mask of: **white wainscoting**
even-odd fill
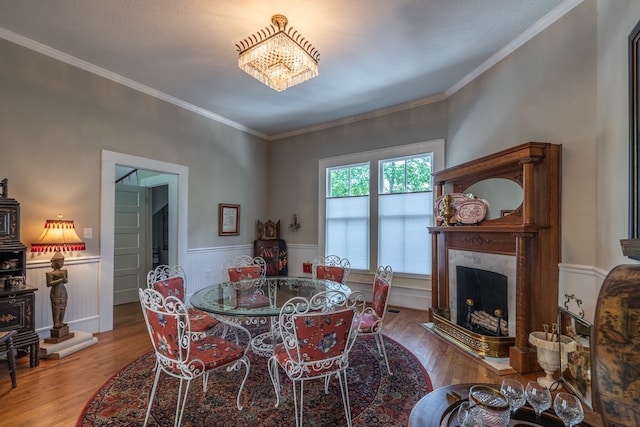
[[[571,295],[575,295],[575,298],[582,300],[582,307],[584,311],[584,319],[592,323],[594,319],[597,300],[601,286],[608,273],[605,271],[592,266],[564,264],[561,263],[559,273],[559,306],[564,306],[565,298],[565,294]],[[570,311],[577,313],[577,307],[573,299],[568,305]]]
[[[66,286],[68,294],[67,307],[64,319],[72,331],[76,330],[91,333],[99,331],[99,275],[100,257],[88,257],[87,258],[65,259],[63,268],[67,270],[68,278]],[[50,297],[50,291],[46,283],[46,272],[53,270],[49,261],[27,263],[26,280],[30,287],[38,289],[35,294],[35,328],[40,338],[45,338],[50,335],[49,331],[53,325]]]
[[[66,259],[64,267],[68,270],[69,281],[66,286],[69,294],[65,321],[70,325],[70,329],[93,333],[99,331],[100,308],[100,293],[99,274],[101,261],[101,257],[85,257],[87,258]],[[187,251],[187,265],[184,266],[187,273],[187,301],[194,292],[216,282],[222,281],[224,277],[220,267],[224,259],[244,254],[252,255],[252,244],[234,246],[192,249]],[[565,293],[573,294],[582,301],[586,320],[592,321],[600,287],[608,272],[589,266],[560,264],[560,278],[559,305],[563,305]],[[33,261],[27,264],[26,279],[29,286],[38,289],[35,298],[35,322],[36,330],[41,338],[49,337],[49,330],[52,326],[51,306],[49,297],[50,291],[46,285],[46,272],[52,270],[49,261]],[[426,310],[431,304],[431,290],[393,285],[389,303],[394,306]],[[288,244],[289,276],[308,275],[302,272],[302,263],[313,259],[317,253],[316,245]],[[367,300],[371,300],[372,283],[361,280],[350,281],[352,289],[363,292]],[[570,304],[570,309],[576,306]]]

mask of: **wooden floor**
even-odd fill
[[[18,358],[18,387],[11,390],[10,379],[6,376],[0,378],[0,426],[74,426],[87,401],[101,385],[128,364],[152,349],[145,327],[139,303],[116,306],[114,313],[114,330],[96,335],[99,343],[59,360],[41,360],[39,367],[30,368],[28,356]],[[428,321],[428,312],[402,308],[398,308],[398,313],[389,312],[386,317],[385,334],[402,344],[417,356],[428,372],[434,387],[459,383],[500,383],[503,377],[480,364],[476,358],[467,354],[426,330],[421,324]],[[538,376],[534,374],[523,375],[513,374],[509,376],[525,382]],[[602,425],[595,414],[588,414],[587,419],[594,425]],[[7,370],[3,366],[1,374]]]

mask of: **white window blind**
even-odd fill
[[[428,226],[433,225],[433,201],[432,192],[421,192],[419,193],[387,194],[379,195],[378,235],[379,239],[378,251],[380,264],[393,266],[394,271],[415,274],[431,274],[431,242],[426,231]]]

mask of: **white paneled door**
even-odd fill
[[[146,188],[128,185],[116,184],[115,191],[114,244],[114,289],[113,304],[118,305],[138,301],[138,287],[146,287],[146,275],[149,265],[147,246],[147,222],[148,214],[147,205]]]

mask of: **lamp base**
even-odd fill
[[[56,344],[65,341],[74,337],[74,333],[72,331],[70,334],[68,324],[62,327],[57,329],[50,329],[50,338],[45,338],[44,341],[46,343]]]

